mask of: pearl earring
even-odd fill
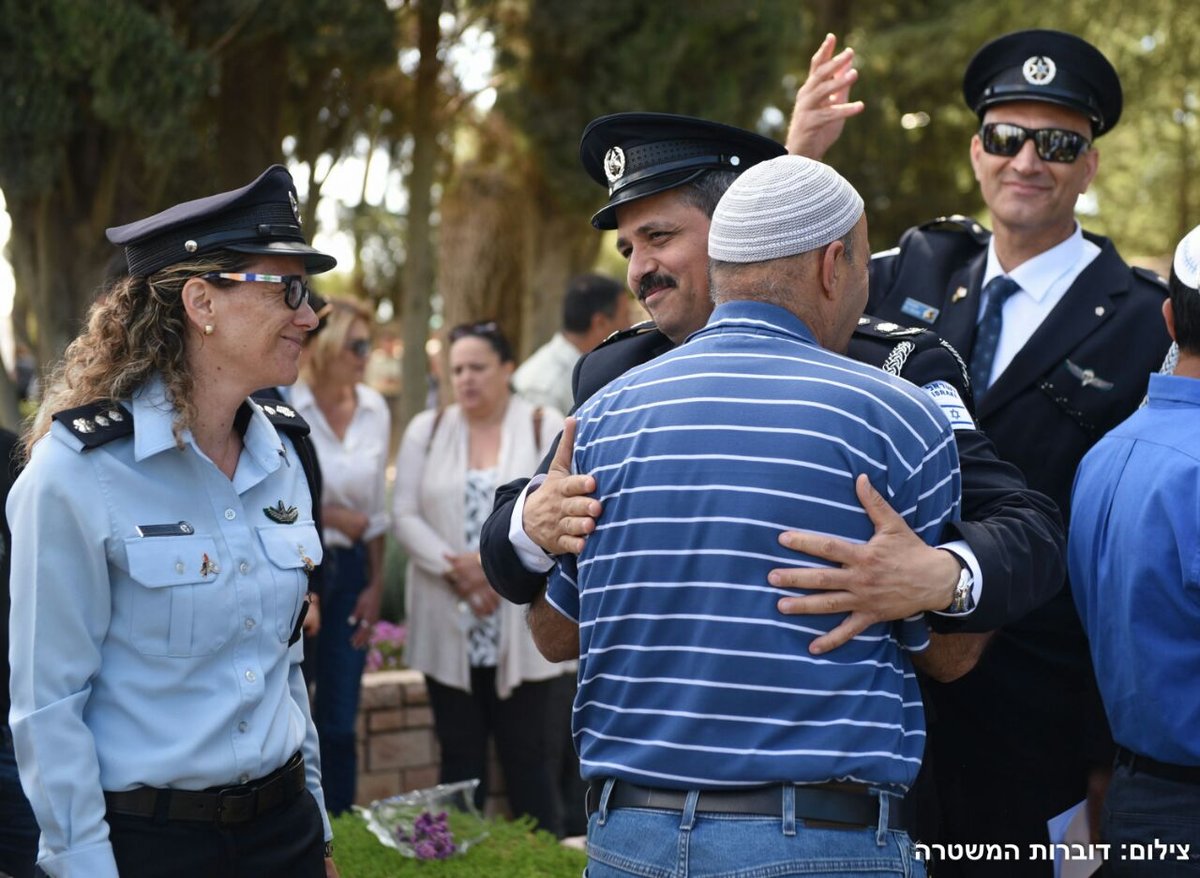
[[[214,331],[214,326],[210,324],[204,324],[204,334],[207,336],[211,336]]]

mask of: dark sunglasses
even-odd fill
[[[200,276],[204,279],[210,281],[220,279],[238,282],[257,282],[280,283],[284,284],[284,301],[290,309],[297,310],[308,300],[310,293],[309,289],[302,275],[285,275],[250,273],[212,272]]]
[[[1044,161],[1062,163],[1074,163],[1091,145],[1090,141],[1083,135],[1071,130],[1055,128],[1030,129],[1011,123],[1000,122],[983,124],[979,136],[984,150],[990,154],[1008,157],[1016,156],[1027,140],[1033,140],[1037,156]]]
[[[368,357],[372,346],[370,340],[366,339],[358,339],[345,344],[345,349],[350,352],[356,357],[360,358],[364,358]]]
[[[481,322],[460,324],[451,329],[448,335],[449,342],[452,343],[462,338],[471,336],[484,337],[495,337],[498,333],[498,324],[494,321]]]

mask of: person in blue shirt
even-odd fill
[[[1112,847],[1105,872],[1114,876],[1200,876],[1200,702],[1197,698],[1200,660],[1200,227],[1196,227],[1176,249],[1163,316],[1180,353],[1173,375],[1151,374],[1147,404],[1100,440],[1082,461],[1074,482],[1068,557],[1074,600],[1088,638],[1101,696],[1118,751],[1104,806],[1101,835]],[[1135,847],[1151,855],[1145,860],[1134,855]]]
[[[959,517],[960,481],[954,433],[938,404],[918,387],[844,356],[867,297],[867,224],[860,195],[830,167],[800,156],[781,156],[751,167],[723,194],[708,232],[714,312],[683,344],[609,382],[577,410],[573,469],[593,476],[605,513],[578,556],[564,555],[529,617],[536,643],[551,660],[580,654],[574,730],[583,773],[591,783],[588,874],[594,878],[635,874],[836,874],[925,875],[899,818],[900,800],[916,778],[926,735],[912,655],[930,646],[923,614],[869,626],[837,651],[814,657],[808,647],[842,622],[837,612],[790,620],[776,611],[785,590],[766,584],[773,567],[819,565],[811,556],[781,547],[777,537],[786,526],[861,543],[871,537],[873,524],[856,499],[868,479],[926,544],[937,545],[943,526]]]
[[[291,176],[274,165],[246,187],[185,203],[107,233],[111,242],[124,246],[129,270],[90,311],[87,327],[58,364],[27,442],[30,461],[12,489],[7,511],[13,530],[10,723],[21,780],[41,829],[38,865],[54,878],[269,876],[312,878],[335,875],[322,799],[317,738],[300,669],[307,578],[322,556],[305,467],[307,427],[288,405],[248,399],[253,390],[295,381],[303,339],[318,321],[308,301],[306,276],[333,268],[336,260],[306,245]]]

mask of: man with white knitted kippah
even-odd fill
[[[706,324],[671,351],[620,376],[576,410],[573,470],[593,475],[605,516],[580,553],[562,557],[530,619],[535,641],[552,660],[572,637],[580,658],[574,729],[583,775],[589,781],[588,874],[594,878],[634,874],[862,874],[923,876],[902,818],[902,800],[920,768],[926,726],[913,663],[936,667],[924,614],[872,624],[826,658],[811,655],[811,644],[842,621],[837,614],[814,615],[797,624],[777,613],[777,592],[766,585],[773,567],[819,565],[808,555],[779,546],[779,523],[855,543],[870,539],[874,525],[857,500],[866,482],[893,503],[908,527],[930,546],[959,514],[960,476],[953,430],[934,398],[908,382],[843,356],[866,302],[869,252],[862,198],[835,170],[804,157],[784,156],[757,164],[732,184],[714,211],[709,237],[714,308]]]
[[[1200,677],[1200,578],[1197,567],[1200,527],[1200,231],[1198,226],[1183,239],[1176,251],[1162,316],[1180,352],[1174,375],[1150,375],[1149,403],[1101,439],[1081,461],[1074,483],[1068,559],[1074,599],[1087,634],[1101,695],[1119,754],[1105,802],[1102,836],[1114,852],[1104,874],[1116,876],[1200,875],[1200,714],[1195,689]],[[1115,855],[1133,849],[1171,850],[1170,863]]]

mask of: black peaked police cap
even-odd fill
[[[1091,121],[1094,135],[1099,136],[1115,126],[1121,114],[1123,97],[1119,78],[1114,68],[1100,51],[1083,39],[1068,33],[1051,30],[1025,30],[1001,36],[980,48],[968,64],[963,81],[963,95],[968,106],[982,118],[988,107],[1011,101],[1040,101],[1059,105],[1079,112]]]
[[[604,116],[591,121],[584,131],[580,145],[580,160],[591,178],[608,189],[609,202],[592,217],[592,225],[599,229],[614,229],[617,225],[615,213],[618,205],[684,185],[709,170],[743,171],[759,162],[785,154],[784,147],[772,140],[742,129],[692,117],[650,112],[631,112]]]
[[[309,246],[301,229],[300,210],[292,177],[282,165],[272,165],[251,183],[238,189],[178,204],[152,216],[122,226],[106,229],[108,241],[125,248],[130,275],[148,276],[166,267],[209,252],[224,250],[252,254],[295,256],[303,259],[306,273],[315,274],[331,270],[336,264],[336,259]]]

